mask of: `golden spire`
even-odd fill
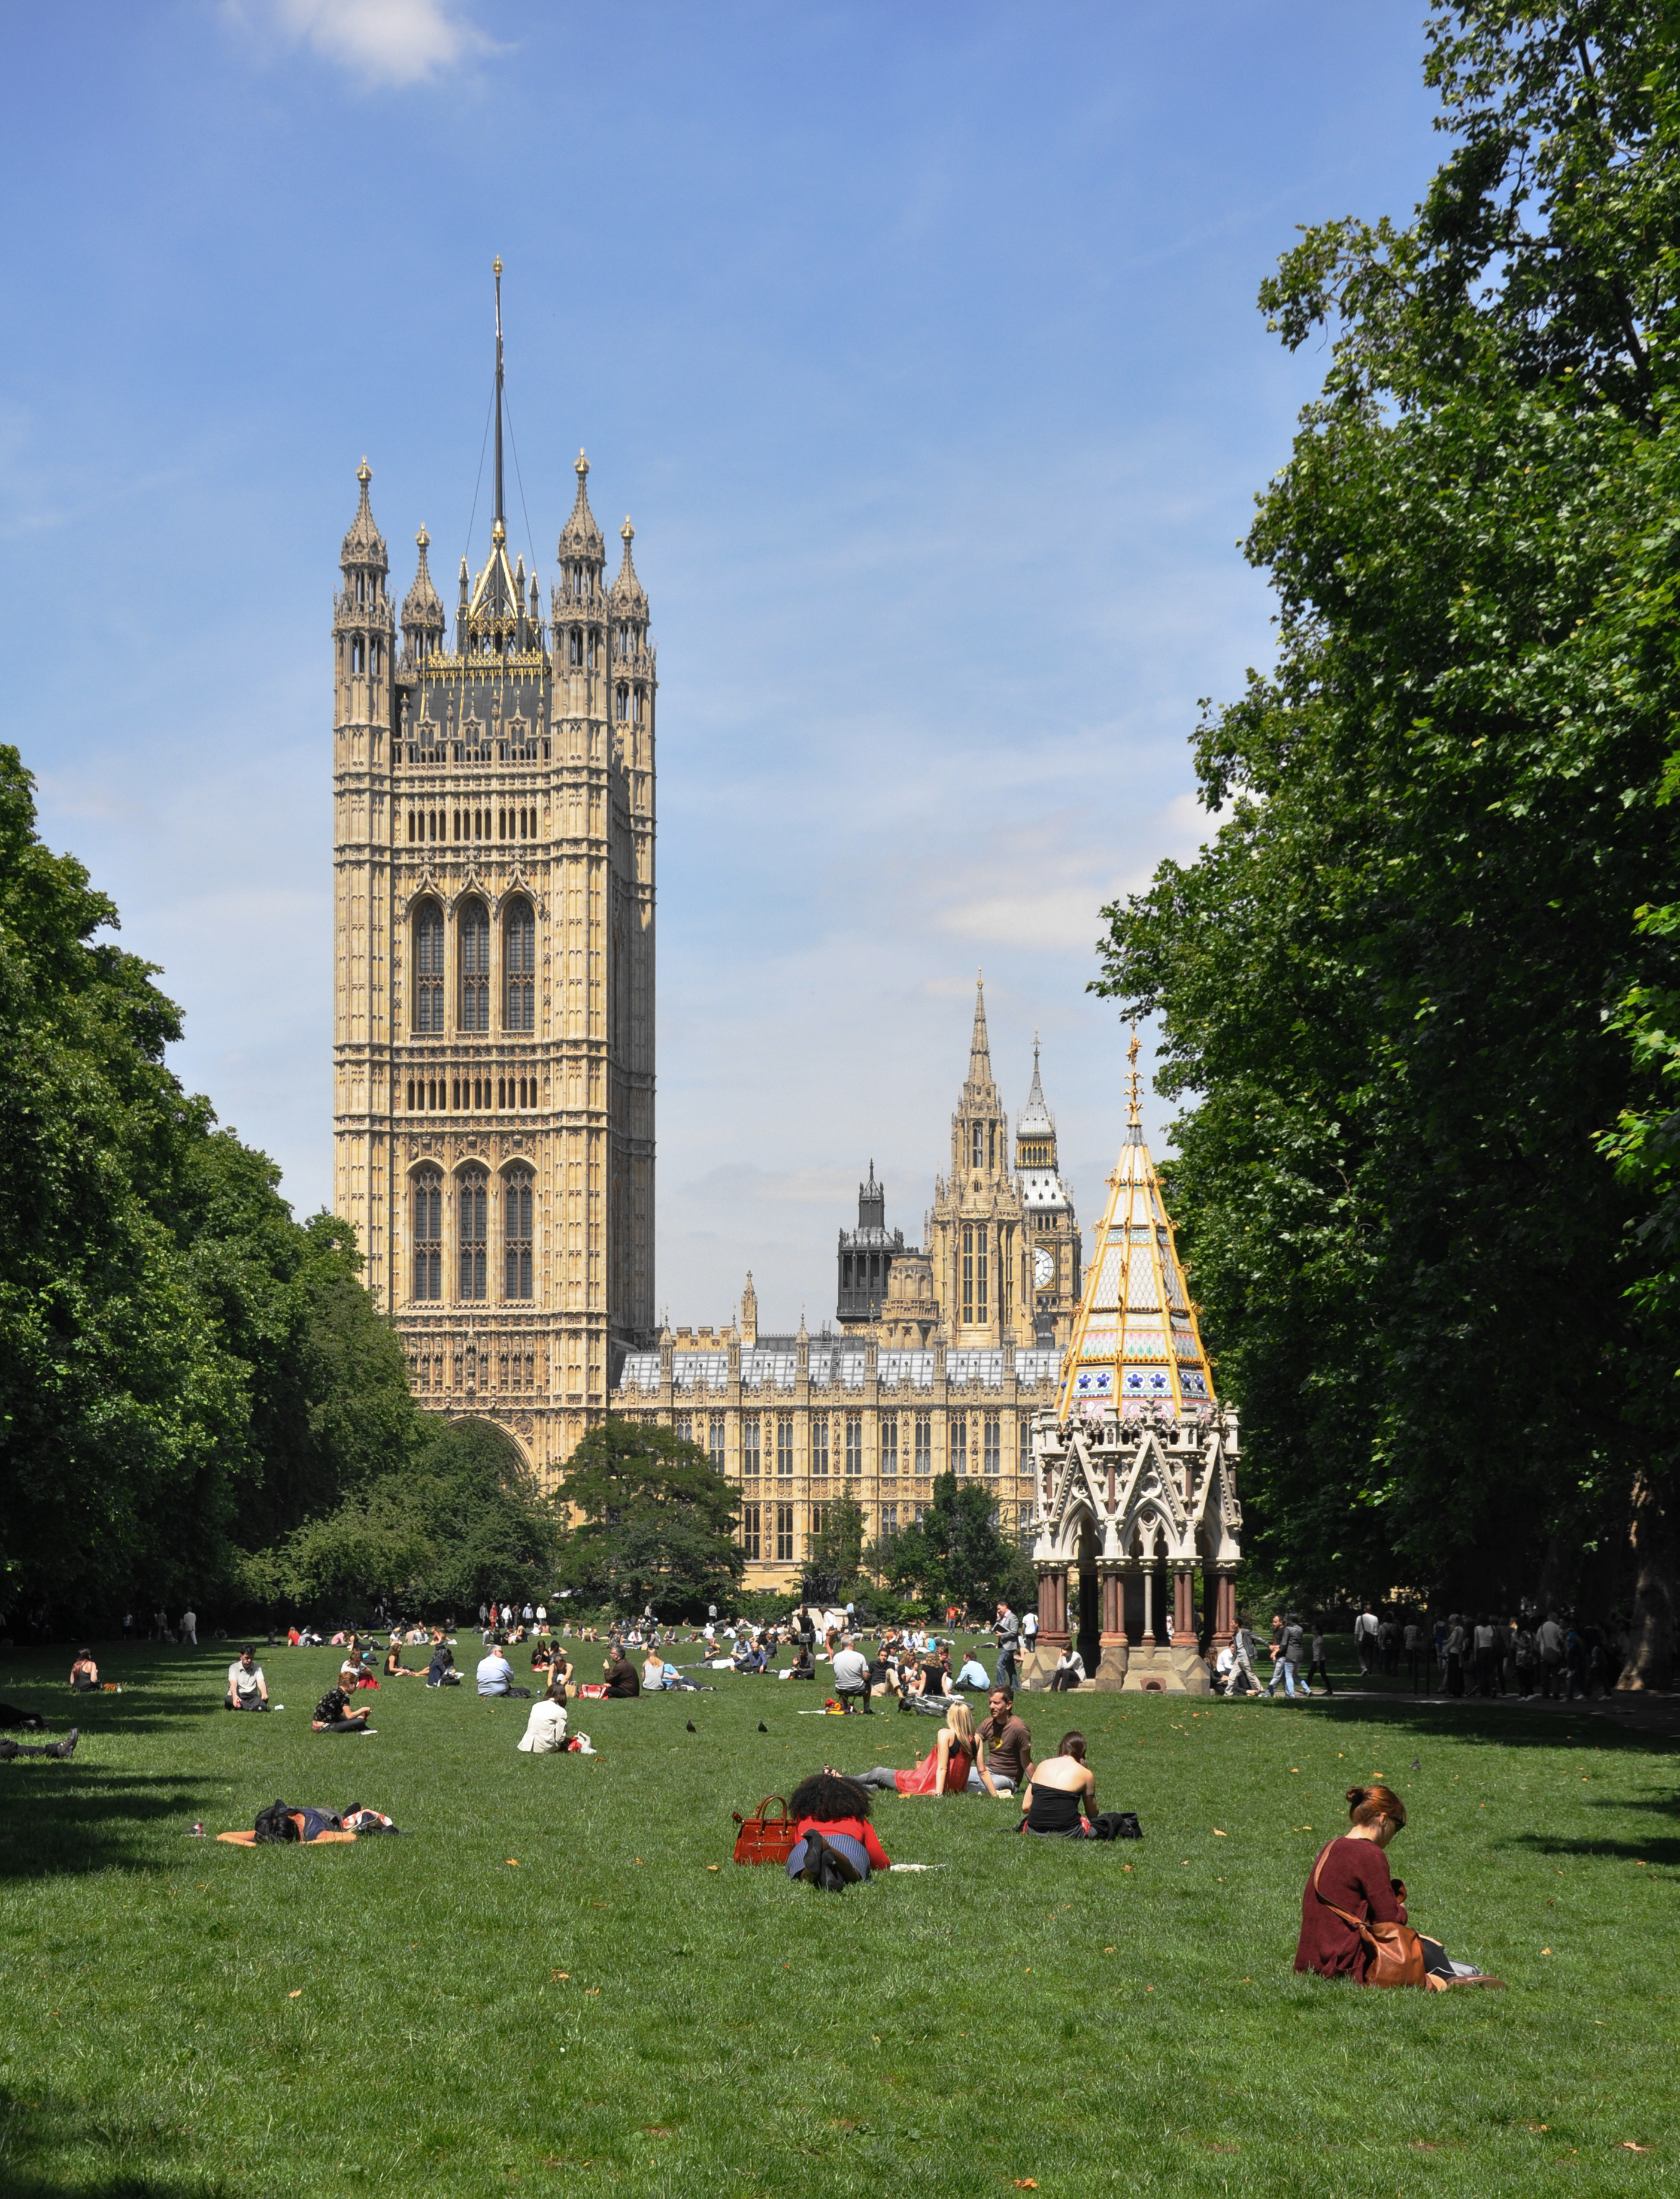
[[[1131,1028],[1131,1037],[1127,1055],[1131,1065],[1128,1080],[1129,1108],[1128,1123],[1129,1129],[1141,1129],[1140,1080],[1137,1066],[1140,1047],[1135,1023]]]

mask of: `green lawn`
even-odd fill
[[[94,1701],[73,1762],[0,1765],[5,1945],[0,2186],[6,2193],[311,2195],[620,2191],[653,2195],[994,2194],[1032,2179],[1041,2194],[1591,2194],[1680,2189],[1676,2041],[1677,1747],[1594,1719],[1399,1704],[1230,1704],[1101,1695],[1023,1705],[1041,1747],[1076,1717],[1088,1733],[1102,1803],[1141,1813],[1143,1844],[1045,1844],[1005,1837],[1011,1803],[881,1799],[876,1822],[892,1856],[942,1866],[828,1897],[730,1862],[731,1816],[820,1764],[908,1763],[931,1739],[930,1720],[803,1718],[822,1690],[726,1677],[717,1694],[579,1707],[598,1759],[517,1754],[524,1708],[387,1683],[369,1741],[312,1736],[307,1716],[338,1661],[330,1651],[268,1653],[280,1716],[235,1718],[219,1708],[225,1648],[108,1656],[127,1691]],[[1383,1994],[1298,1980],[1290,1970],[1304,1872],[1350,1778],[1383,1773],[1412,1811],[1396,1855],[1419,1922],[1510,1981],[1508,1993]],[[324,1850],[240,1851],[184,1837],[191,1822],[243,1826],[275,1795],[336,1807],[359,1799],[388,1810],[413,1836]],[[67,1655],[0,1662],[0,1698],[67,1722]]]

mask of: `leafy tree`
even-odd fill
[[[429,1420],[411,1465],[363,1484],[332,1509],[306,1519],[275,1546],[248,1556],[241,1572],[245,1592],[258,1604],[320,1614],[346,1613],[379,1597],[398,1610],[422,1616],[470,1608],[482,1600],[537,1595],[553,1576],[565,1539],[557,1511],[522,1472],[512,1446],[488,1423]]]
[[[832,1575],[843,1592],[855,1583],[861,1571],[866,1520],[861,1506],[855,1498],[843,1495],[825,1505],[822,1527],[809,1537],[808,1572]]]
[[[984,1484],[945,1473],[934,1477],[930,1502],[922,1519],[875,1544],[869,1555],[868,1566],[899,1591],[912,1593],[936,1613],[953,1604],[964,1608],[988,1605],[1004,1596],[1018,1602],[1031,1594],[1031,1570],[1020,1550],[998,1532],[992,1496]]]
[[[709,1602],[726,1601],[736,1591],[745,1567],[736,1537],[736,1495],[702,1449],[668,1431],[614,1417],[586,1435],[574,1453],[557,1494],[563,1512],[572,1522],[564,1559],[567,1579],[581,1593],[625,1610],[639,1613],[650,1600],[662,1617],[698,1616]]]
[[[1662,1181],[1637,1134],[1660,1077],[1673,931],[1635,914],[1677,898],[1665,773],[1680,709],[1671,611],[1680,509],[1670,425],[1680,231],[1674,20],[1655,0],[1544,7],[1477,0],[1433,17],[1426,69],[1455,146],[1409,226],[1339,221],[1307,233],[1261,296],[1287,344],[1334,330],[1329,372],[1248,539],[1280,601],[1277,666],[1202,725],[1195,753],[1205,801],[1229,816],[1196,863],[1162,866],[1151,890],[1110,910],[1100,989],[1163,1022],[1164,1090],[1187,1097],[1172,1187],[1224,1384],[1245,1406],[1256,1556],[1310,1593],[1410,1581],[1474,1600],[1567,1590],[1583,1549],[1672,1514],[1673,1308],[1652,1285]],[[1642,1552],[1635,1678],[1656,1679],[1671,1653],[1671,1554]],[[1620,1124],[1620,1175],[1601,1147]]]
[[[279,1194],[274,1164],[217,1127],[207,1101],[185,1094],[162,1059],[181,1022],[145,963],[98,937],[118,917],[73,858],[45,849],[36,833],[32,784],[15,749],[0,747],[0,1123],[9,1160],[0,1187],[0,1482],[6,1526],[0,1586],[9,1604],[67,1607],[83,1623],[131,1599],[207,1601],[241,1576],[241,1552],[265,1547],[418,1453],[425,1439],[394,1336],[363,1290],[351,1231],[325,1215],[300,1227]]]

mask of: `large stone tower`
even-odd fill
[[[1018,1178],[1030,1245],[1035,1339],[1041,1347],[1067,1344],[1082,1287],[1081,1244],[1071,1196],[1059,1175],[1055,1126],[1042,1089],[1035,1033],[1033,1074],[1028,1098],[1016,1123]]]
[[[497,263],[495,479],[488,555],[475,578],[463,555],[452,651],[428,564],[425,527],[397,653],[386,548],[371,515],[365,459],[335,608],[335,1208],[356,1225],[369,1286],[403,1333],[416,1393],[430,1408],[494,1420],[540,1472],[552,1471],[604,1413],[620,1355],[653,1335],[655,655],[627,519],[621,569],[610,586],[580,452],[575,505],[561,534],[546,623],[536,574],[509,561],[503,508],[500,262]]]

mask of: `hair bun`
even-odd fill
[[[1363,1786],[1351,1786],[1346,1790],[1345,1798],[1350,1806],[1356,1807],[1367,1800],[1373,1790]]]

